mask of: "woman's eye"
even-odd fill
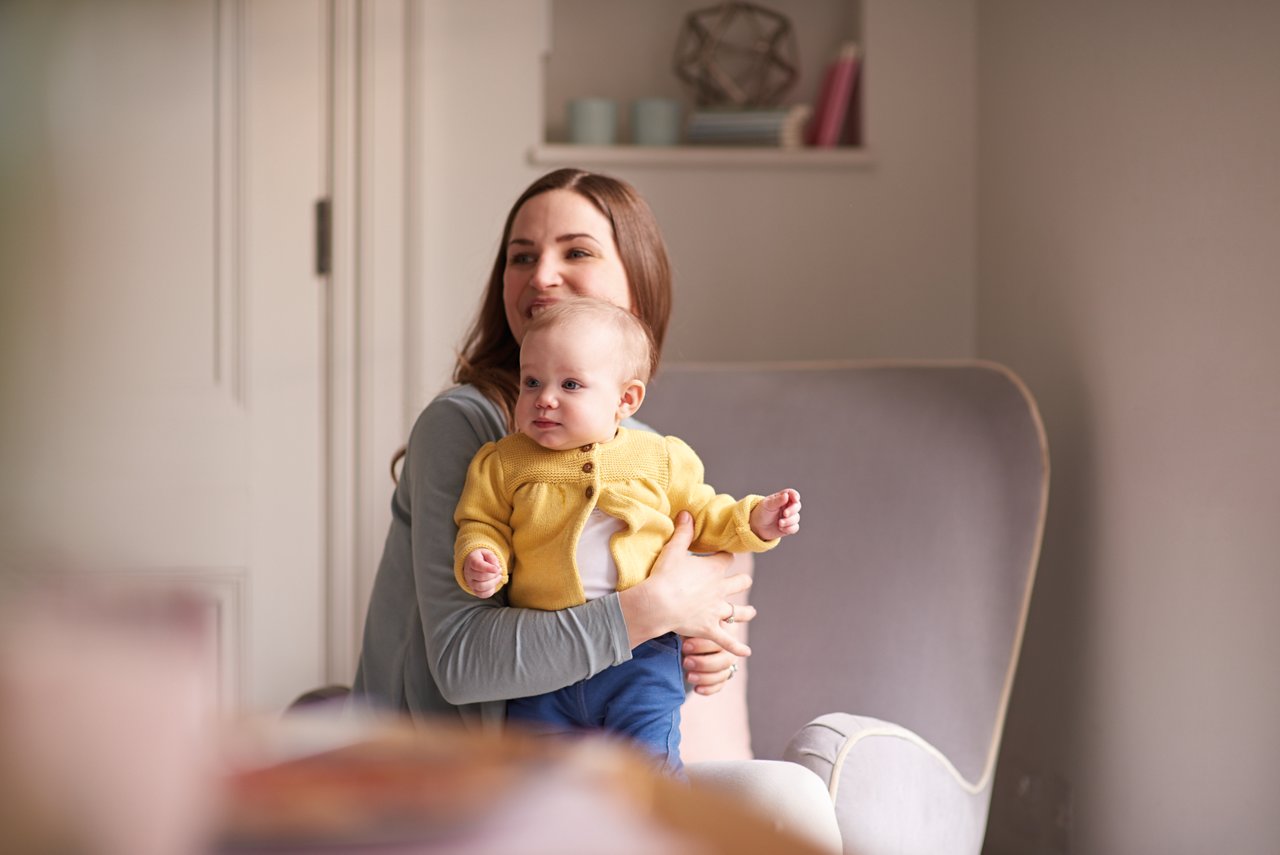
[[[510,265],[525,265],[533,262],[533,258],[532,254],[526,253],[518,253],[510,256],[508,263]]]
[[[577,381],[573,380],[567,380],[562,384],[562,388],[566,390],[571,391],[581,388],[581,384]]]
[[[586,250],[574,248],[568,252],[568,257],[571,259],[578,259],[590,257],[590,253]]]

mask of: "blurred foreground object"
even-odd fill
[[[0,852],[39,855],[197,855],[264,852],[389,853],[540,853],[608,855],[816,852],[720,794],[698,791],[655,773],[644,756],[608,737],[550,738],[515,732],[481,735],[449,722],[414,726],[400,719],[359,717],[343,705],[319,704],[264,718],[218,719],[208,604],[198,596],[152,580],[122,579],[113,574],[42,574],[17,582],[0,572],[0,824]]]
[[[215,692],[206,666],[208,635],[203,604],[178,592],[117,583],[109,578],[53,575],[25,585],[9,584],[0,607],[0,851],[30,853],[85,853],[89,855],[183,855],[199,851],[207,835],[213,795]]]
[[[723,796],[694,789],[656,773],[642,754],[603,735],[570,739],[532,736],[510,729],[500,736],[470,732],[450,722],[414,727],[406,721],[361,722],[320,709],[245,727],[239,749],[231,753],[242,767],[231,774],[219,833],[221,853],[311,852],[320,849],[335,855],[368,851],[406,853],[556,853],[560,855],[632,855],[699,853],[815,853],[806,843],[774,830],[768,823]],[[254,765],[255,756],[272,762]]]

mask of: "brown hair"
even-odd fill
[[[652,365],[658,364],[672,306],[671,270],[663,238],[649,206],[630,184],[612,177],[567,167],[547,174],[533,182],[514,203],[506,219],[499,247],[477,318],[464,339],[453,376],[454,383],[470,383],[501,408],[509,423],[518,391],[519,347],[508,325],[503,299],[503,284],[512,225],[519,210],[530,198],[552,190],[571,190],[589,201],[609,220],[631,292],[635,314],[649,331],[653,342]]]
[[[588,297],[574,297],[558,301],[534,316],[525,329],[524,341],[528,342],[531,335],[567,328],[578,322],[592,327],[604,328],[613,335],[617,345],[611,352],[611,357],[618,361],[622,375],[621,380],[625,382],[636,378],[646,384],[656,369],[655,350],[652,333],[635,315],[607,301]]]

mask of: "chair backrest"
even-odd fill
[[[685,438],[704,460],[708,483],[733,496],[796,487],[803,501],[801,532],[757,560],[751,601],[761,612],[751,626],[752,654],[747,692],[753,745],[757,757],[778,759],[794,731],[824,712],[848,712],[891,721],[915,731],[942,751],[968,780],[976,783],[992,770],[1022,635],[1043,530],[1049,464],[1044,433],[1034,402],[1021,382],[1007,369],[992,363],[967,361],[677,366],[665,368],[652,385],[640,417],[657,430]]]

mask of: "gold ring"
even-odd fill
[[[723,621],[727,624],[733,624],[735,621],[735,614],[736,610],[734,605],[730,601],[730,615]]]

